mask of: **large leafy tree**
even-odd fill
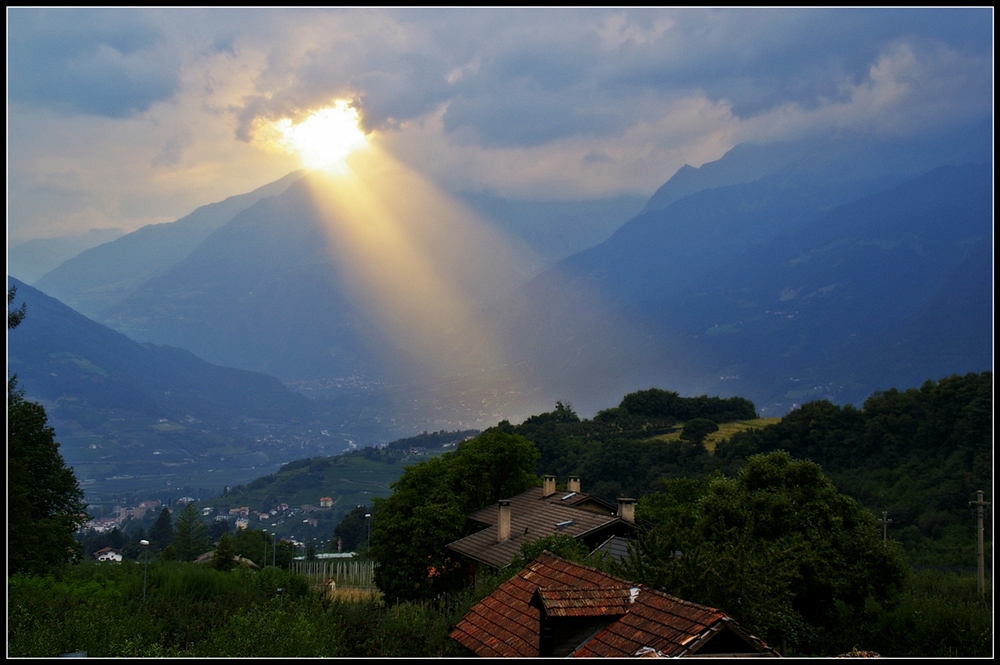
[[[16,573],[43,574],[51,571],[53,567],[80,556],[80,546],[72,535],[87,518],[83,493],[71,468],[67,467],[60,453],[53,429],[49,426],[46,412],[40,404],[25,399],[23,390],[18,389],[16,376],[8,379],[7,411],[8,493],[8,575]],[[16,327],[25,315],[24,305],[14,311],[9,308],[16,294],[13,286],[8,292],[8,330]]]
[[[181,561],[192,561],[200,555],[207,551],[209,544],[207,529],[193,503],[187,503],[180,512],[174,528],[174,533],[171,545],[176,554],[177,559]]]
[[[448,555],[444,545],[465,535],[465,516],[500,499],[520,493],[538,482],[534,470],[539,454],[533,443],[521,436],[497,429],[491,429],[459,446],[458,450],[407,468],[392,486],[393,494],[386,499],[375,498],[372,516],[370,555],[376,562],[375,582],[389,600],[418,600],[432,598],[441,592],[453,589],[463,584],[466,578],[458,563]]]
[[[717,475],[702,482],[687,480],[666,482],[666,490],[643,498],[637,509],[637,518],[655,525],[635,545],[624,565],[623,575],[690,600],[724,609],[752,630],[773,642],[808,648],[823,628],[850,616],[859,616],[867,602],[890,603],[902,587],[907,569],[896,543],[884,543],[874,516],[835,488],[816,463],[793,459],[787,452],[753,456],[733,479]]]

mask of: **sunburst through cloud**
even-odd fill
[[[367,146],[367,141],[364,133],[359,126],[360,117],[357,110],[344,100],[337,100],[333,106],[323,108],[314,112],[301,122],[295,124],[290,118],[283,118],[274,124],[274,129],[279,135],[276,142],[287,151],[299,155],[304,165],[309,168],[338,168],[343,166],[343,160],[354,151]]]

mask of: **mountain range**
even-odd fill
[[[875,389],[918,384],[931,377],[992,368],[992,167],[982,164],[937,169],[882,190],[870,182],[845,190],[778,174],[752,183],[716,188],[687,196],[663,209],[649,210],[624,225],[606,242],[568,258],[525,286],[519,306],[507,313],[510,348],[536,348],[537,378],[557,386],[591,386],[586,368],[601,364],[602,386],[584,396],[598,404],[608,384],[618,383],[620,393],[644,385],[669,385],[688,393],[733,394],[751,398],[769,415],[780,415],[804,400],[827,398],[840,403],[858,403]],[[831,205],[859,193],[857,200]]]
[[[18,291],[31,298],[28,319],[10,340],[8,363],[31,393],[60,405],[53,418],[65,417],[73,403],[105,410],[143,404],[133,411],[168,418],[218,419],[309,423],[313,431],[365,421],[365,436],[379,439],[378,426],[398,428],[383,441],[410,433],[402,423],[426,423],[430,429],[485,426],[504,418],[516,421],[561,400],[585,415],[632,391],[656,386],[686,394],[738,395],[755,401],[762,416],[777,416],[813,398],[858,404],[874,391],[992,368],[992,162],[989,126],[976,126],[931,139],[870,141],[836,135],[770,145],[740,144],[714,163],[682,168],[645,202],[630,196],[581,203],[513,202],[488,194],[463,194],[449,210],[422,209],[420,196],[399,204],[401,226],[375,228],[410,253],[388,256],[363,253],[382,244],[353,244],[345,229],[360,228],[359,205],[324,210],[323,193],[333,187],[323,174],[298,172],[251,192],[197,210],[175,223],[149,226],[83,252]],[[95,321],[124,335],[110,346],[129,350],[104,356],[84,343]],[[428,283],[451,288],[457,305],[416,298],[415,276],[428,276]],[[59,311],[46,293],[90,318]],[[31,318],[48,320],[51,332],[31,331]],[[382,288],[363,293],[359,273]],[[447,227],[448,213],[466,225]],[[404,312],[387,320],[384,309]]]

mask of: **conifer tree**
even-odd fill
[[[232,569],[237,565],[236,558],[236,544],[231,534],[227,532],[222,534],[219,540],[214,554],[213,565],[216,569],[223,571],[228,571]]]
[[[23,390],[18,389],[16,375],[8,378],[7,418],[8,490],[8,575],[16,573],[43,574],[50,572],[53,566],[75,559],[80,555],[80,546],[72,535],[87,518],[83,494],[72,469],[66,466],[44,408],[39,404],[25,399]],[[8,292],[8,330],[18,327],[25,315],[25,306],[10,310],[16,291],[13,286]]]
[[[207,530],[198,513],[193,503],[187,503],[181,511],[177,520],[171,545],[176,553],[177,559],[181,561],[192,561],[207,550],[209,545]]]
[[[151,546],[154,551],[161,551],[169,545],[173,537],[173,525],[170,510],[164,506],[152,527],[150,533],[150,538]]]

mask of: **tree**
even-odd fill
[[[83,493],[71,468],[66,466],[44,408],[39,404],[25,399],[23,390],[18,389],[16,376],[8,379],[8,419],[7,434],[8,468],[8,575],[16,573],[41,574],[49,572],[54,566],[79,557],[80,547],[73,534],[87,518]],[[17,327],[25,316],[24,304],[16,310],[9,309],[17,290],[13,286],[8,292],[8,330]]]
[[[374,498],[369,553],[376,563],[374,581],[387,599],[414,600],[429,599],[451,586],[456,575],[456,564],[445,552],[444,545],[462,536],[465,516],[448,480],[449,461],[439,457],[408,467],[393,485],[393,494],[386,499]]]
[[[734,478],[712,477],[702,482],[668,481],[667,491],[640,499],[636,518],[656,525],[636,543],[623,567],[623,575],[692,601],[721,608],[757,634],[778,645],[785,641],[807,649],[821,631],[846,615],[859,617],[867,602],[891,603],[902,587],[907,569],[896,543],[883,543],[874,515],[837,490],[814,462],[795,460],[785,451],[753,456]]]
[[[340,539],[343,550],[349,552],[356,551],[363,544],[367,544],[370,517],[365,516],[371,514],[371,507],[360,505],[350,511],[335,528],[334,533],[335,537],[331,539],[329,548],[331,552],[336,552],[338,547],[337,540]]]
[[[232,530],[229,521],[221,518],[217,518],[212,523],[209,529],[208,535],[210,542],[218,542],[223,535],[228,533]]]
[[[534,470],[539,454],[533,443],[521,436],[493,428],[459,446],[457,450],[409,467],[392,486],[393,494],[386,499],[376,498],[372,512],[370,554],[376,563],[375,582],[387,598],[406,600],[428,599],[464,584],[466,577],[458,562],[447,553],[445,545],[465,535],[466,515],[501,499],[518,494],[538,482]]]
[[[214,553],[213,562],[213,567],[222,571],[228,571],[233,569],[237,565],[236,558],[236,546],[235,541],[230,533],[226,532],[220,537]]]
[[[26,306],[23,302],[19,308],[11,310],[11,305],[16,296],[16,286],[11,286],[8,291],[8,329],[16,328],[22,321],[26,313]]]
[[[682,430],[681,438],[697,444],[702,444],[708,435],[719,430],[718,426],[713,420],[705,418],[695,418],[686,422]]]
[[[165,505],[161,510],[157,518],[150,531],[150,546],[155,551],[161,551],[169,545],[173,537],[173,528],[170,510]]]
[[[521,569],[539,556],[544,550],[563,558],[580,563],[585,563],[590,553],[589,548],[582,542],[566,534],[553,534],[522,544],[518,557],[513,560],[509,567],[510,571],[516,571]]]
[[[181,561],[192,561],[207,550],[209,545],[207,530],[198,513],[193,503],[187,503],[179,514],[175,527],[171,545],[176,553],[177,559]]]

